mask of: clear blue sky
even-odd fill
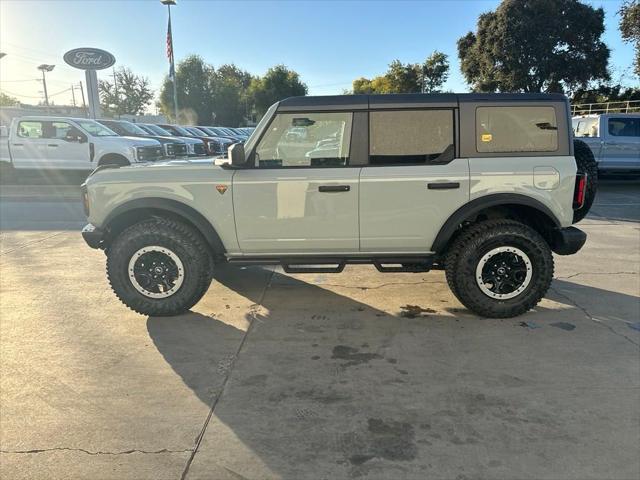
[[[421,1],[227,1],[177,0],[178,5],[172,8],[175,55],[178,60],[194,52],[215,66],[231,62],[254,74],[262,74],[272,65],[282,63],[299,72],[311,94],[332,94],[350,88],[352,80],[363,75],[369,77],[383,73],[390,62],[397,58],[404,62],[420,62],[435,49],[450,55],[451,76],[444,88],[456,91],[469,90],[459,71],[456,49],[457,39],[474,28],[479,14],[495,8],[500,2],[479,0]],[[83,72],[64,65],[62,54],[69,49],[84,46],[103,48],[113,53],[117,60],[116,66],[127,66],[150,79],[153,87],[157,89],[168,69],[165,48],[167,12],[158,0],[100,1],[81,0],[71,1],[0,0],[0,51],[7,54],[0,62],[0,88],[27,103],[37,103],[43,87],[33,79],[39,76],[36,66],[41,63],[55,63],[57,68],[48,76],[48,90],[57,104],[70,103],[70,92],[55,94],[84,79]],[[617,27],[619,0],[600,0],[588,2],[605,8],[606,14],[605,40],[613,52],[610,61],[613,79],[632,86],[639,82],[631,75],[632,45],[622,43]],[[101,71],[98,76],[104,78],[110,71]]]

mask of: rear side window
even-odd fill
[[[615,117],[608,120],[608,131],[611,136],[632,137],[640,137],[640,118],[629,118]]]
[[[43,122],[37,121],[21,121],[18,125],[17,133],[19,137],[26,138],[44,138],[43,127]]]
[[[552,152],[558,150],[558,132],[555,108],[551,107],[540,107],[518,106],[516,107],[477,107],[476,112],[476,151],[481,152],[499,153],[506,152]]]
[[[441,163],[451,161],[454,157],[454,129],[453,110],[405,110],[401,111],[375,111],[370,113],[370,130],[369,163],[373,165],[395,165]]]
[[[343,113],[284,113],[276,115],[256,148],[256,158],[257,166],[261,168],[296,167],[342,167],[348,164],[350,146],[352,122],[352,112]]]

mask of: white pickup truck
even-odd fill
[[[120,136],[105,126],[91,119],[59,117],[33,117],[14,118],[9,128],[3,127],[0,131],[0,172],[3,182],[12,177],[18,172],[54,170],[77,171],[90,171],[103,164],[116,164],[122,166],[134,163],[161,160],[164,154],[163,147],[157,140],[134,137]]]
[[[608,113],[610,114],[576,116],[572,119],[574,135],[582,140],[591,148],[598,164],[598,171],[605,173],[629,173],[640,174],[640,114]]]

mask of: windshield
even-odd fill
[[[171,129],[176,131],[175,132],[179,135],[184,136],[193,136],[193,134],[189,132],[184,128],[180,126],[174,125],[170,125]]]
[[[83,130],[94,136],[100,137],[109,136],[118,136],[115,132],[101,124],[95,121],[91,120],[78,120],[76,121]]]
[[[196,127],[203,132],[209,135],[216,135],[216,133],[209,127],[201,126]]]
[[[130,122],[120,122],[116,124],[116,125],[120,126],[122,130],[126,132],[127,134],[136,135],[148,135],[148,133],[143,130],[138,126]]]
[[[271,119],[276,109],[278,104],[276,103],[269,108],[244,144],[244,149],[246,154],[249,155],[256,143],[259,135],[256,134],[256,132],[260,132],[264,129],[266,125]]]
[[[189,131],[192,135],[201,136],[206,136],[206,134],[202,131],[197,128],[193,127],[185,127],[185,129]]]
[[[153,133],[157,135],[164,136],[173,136],[171,133],[160,127],[156,125],[150,124],[146,124],[145,127]]]

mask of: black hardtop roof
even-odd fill
[[[299,111],[311,109],[318,110],[360,110],[382,108],[433,107],[456,107],[461,103],[490,101],[495,102],[513,102],[530,101],[539,102],[544,101],[565,102],[566,98],[563,94],[555,93],[439,93],[428,94],[413,93],[409,94],[390,94],[317,96],[309,96],[289,97],[279,102],[277,111]]]

